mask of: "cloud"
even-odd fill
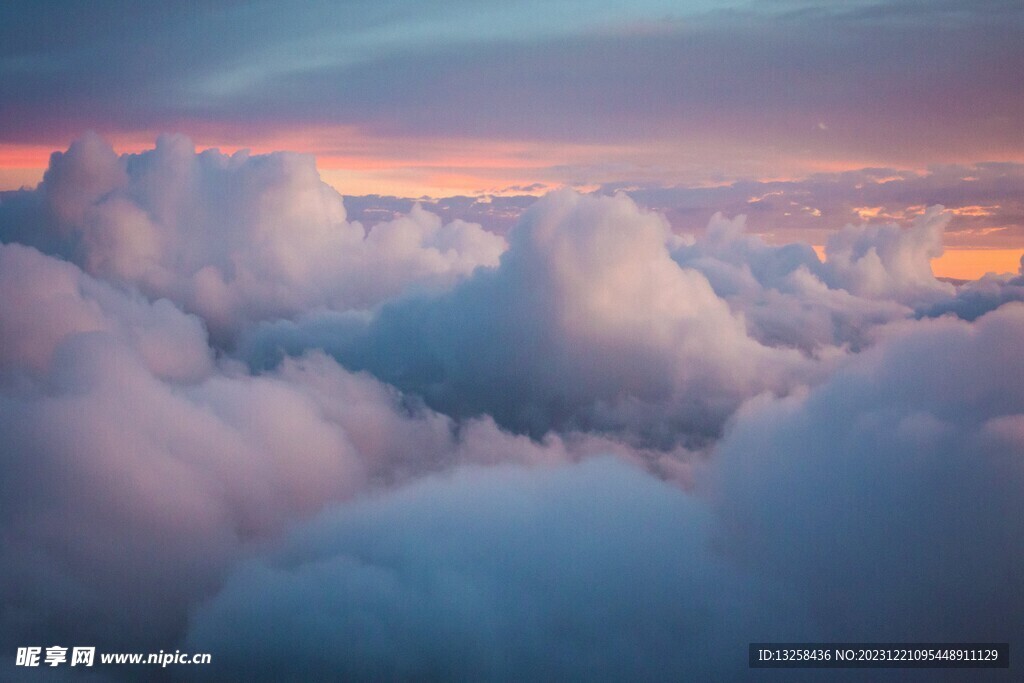
[[[290,316],[312,308],[346,309],[370,307],[411,287],[443,288],[481,266],[494,266],[505,247],[504,239],[458,219],[444,226],[438,218],[420,207],[368,231],[360,224],[347,222],[342,197],[320,180],[312,157],[286,153],[254,157],[243,151],[228,157],[210,149],[197,155],[190,140],[180,136],[162,136],[153,151],[118,157],[107,143],[89,134],[62,153],[55,154],[38,193],[42,198],[40,210],[28,217],[13,210],[6,218],[0,206],[0,234],[73,259],[91,274],[118,283],[135,286],[152,298],[165,297],[203,318],[218,341],[227,344],[246,322]],[[34,222],[34,231],[25,231],[25,222]]]
[[[860,348],[869,342],[873,328],[909,316],[911,309],[897,300],[898,290],[909,276],[922,288],[941,289],[948,287],[931,276],[928,249],[913,249],[914,242],[935,240],[942,223],[935,220],[917,231],[928,231],[927,239],[891,226],[881,231],[867,227],[846,227],[844,242],[860,240],[863,253],[853,257],[851,247],[842,242],[833,242],[829,254],[834,257],[823,263],[808,244],[794,243],[778,246],[768,245],[761,237],[747,233],[745,215],[730,220],[716,212],[701,238],[675,247],[672,258],[683,267],[695,269],[706,276],[717,295],[746,320],[749,333],[766,346],[799,348],[807,353],[827,357],[835,347]],[[868,261],[874,268],[880,289],[889,287],[893,297],[866,298],[851,290],[861,284],[853,275],[865,268]],[[885,263],[876,257],[880,235],[891,243],[884,247]],[[894,261],[911,273],[893,272]],[[893,251],[904,257],[900,262],[892,257]]]
[[[994,310],[1006,303],[1014,301],[1024,301],[1024,273],[1016,275],[990,273],[977,280],[966,283],[958,288],[954,298],[940,301],[920,312],[923,316],[934,317],[951,314],[966,320],[973,320],[984,314]]]
[[[826,244],[826,268],[834,283],[855,295],[871,299],[887,299],[913,306],[926,305],[951,296],[955,291],[953,285],[937,280],[931,270],[930,260],[942,254],[942,234],[949,221],[941,206],[934,206],[912,222],[908,229],[901,229],[898,225],[847,227],[832,236]]]
[[[40,377],[48,371],[61,344],[71,336],[102,332],[137,349],[142,361],[150,372],[165,380],[188,381],[203,377],[211,371],[213,362],[203,325],[196,317],[185,314],[164,299],[151,303],[138,296],[130,296],[103,282],[90,277],[71,264],[48,257],[28,247],[13,244],[0,247],[0,376],[29,373]]]
[[[523,212],[538,199],[532,195],[517,195],[503,196],[483,195],[474,197],[460,196],[421,199],[422,203],[430,212],[442,217],[447,223],[457,219],[481,225],[490,232],[507,235],[520,218]],[[365,223],[378,222],[383,217],[389,219],[409,212],[418,200],[389,196],[372,195],[362,196],[345,195],[345,205],[350,219]]]
[[[688,453],[642,451],[589,434],[553,435],[538,442],[503,432],[489,418],[457,422],[365,374],[351,373],[320,353],[284,363],[273,372],[254,377],[235,359],[215,358],[200,321],[161,299],[153,303],[97,280],[70,264],[20,245],[2,245],[0,249],[0,427],[5,436],[0,452],[0,546],[7,561],[0,571],[0,639],[12,646],[30,641],[63,642],[71,638],[111,649],[165,649],[179,640],[189,607],[215,590],[227,569],[257,546],[332,503],[390,487],[460,464],[514,463],[536,465],[571,462],[599,453],[612,453],[680,480],[687,479]]]
[[[4,556],[11,559],[0,573],[0,593],[6,608],[0,629],[8,645],[28,639],[81,639],[105,646],[165,646],[176,638],[190,600],[214,587],[219,570],[232,560],[243,542],[277,531],[289,520],[316,511],[323,502],[349,495],[363,486],[369,470],[341,427],[325,419],[298,383],[279,378],[257,379],[217,375],[183,386],[158,380],[145,369],[135,353],[100,331],[69,336],[61,345],[50,373],[40,383],[6,386],[0,396],[0,422],[6,437],[2,451]],[[345,397],[359,405],[357,392]]]
[[[640,207],[666,215],[675,233],[703,234],[714,215],[747,216],[746,229],[778,245],[797,241],[823,246],[836,229],[848,223],[875,225],[896,224],[907,228],[932,205],[946,205],[949,217],[942,239],[946,247],[1016,248],[1024,234],[1024,163],[935,164],[922,171],[893,168],[865,168],[843,172],[817,173],[797,179],[757,181],[746,179],[709,186],[705,183],[667,185],[661,179],[642,182],[633,179],[604,183],[594,193],[603,194],[627,193]],[[526,209],[538,199],[529,195],[497,196],[484,195],[477,197],[456,196],[430,200],[430,210],[450,221],[457,218],[481,224],[488,229],[505,235]],[[350,216],[364,220],[408,212],[414,201],[395,197],[345,197]]]
[[[717,447],[713,472],[715,505],[727,531],[721,547],[748,568],[801,588],[822,640],[1017,642],[1023,635],[1019,616],[1024,600],[1017,588],[1023,582],[1024,554],[1019,542],[1024,518],[1024,430],[1024,369],[1012,342],[1024,333],[1024,305],[1010,304],[971,323],[949,318],[902,325],[807,395],[751,403],[740,411],[730,432]]]
[[[776,244],[797,240],[823,246],[836,228],[848,223],[879,225],[895,223],[907,227],[931,205],[944,204],[951,215],[943,240],[948,247],[1014,248],[1019,244],[1024,224],[1024,207],[1019,198],[1024,187],[1024,165],[1018,163],[935,164],[922,171],[893,168],[871,168],[829,173],[816,173],[804,178],[764,181],[742,180],[712,187],[626,183],[606,183],[601,192],[626,191],[641,206],[664,213],[677,231],[701,233],[714,213],[747,214],[750,231],[769,236]]]
[[[705,466],[696,494],[685,494],[614,460],[599,460],[557,469],[463,469],[369,500],[335,508],[297,529],[272,549],[235,567],[220,593],[194,613],[187,640],[191,648],[212,647],[224,666],[252,678],[280,680],[331,674],[360,680],[434,677],[506,679],[582,676],[601,679],[746,676],[746,644],[760,640],[866,642],[1016,642],[1021,636],[1022,513],[1024,396],[1020,361],[1007,341],[1024,334],[1024,305],[1009,305],[972,323],[949,318],[903,324],[815,389],[788,398],[758,398],[741,409]],[[851,680],[899,679],[963,680],[959,672],[845,672]]]
[[[258,366],[273,362],[280,350],[298,354],[309,348],[324,348],[346,365],[371,371],[383,380],[425,397],[429,405],[452,415],[491,414],[501,425],[538,436],[551,429],[591,429],[631,435],[647,445],[681,443],[694,447],[718,435],[725,420],[741,402],[764,391],[782,394],[817,380],[847,350],[870,345],[875,328],[910,317],[916,310],[953,300],[956,289],[933,276],[929,260],[941,251],[941,234],[950,217],[936,206],[904,229],[894,224],[847,226],[830,240],[824,264],[807,244],[772,246],[745,231],[744,220],[715,216],[699,240],[687,240],[673,235],[662,217],[641,210],[626,196],[603,197],[563,191],[537,201],[510,235],[510,247],[496,270],[482,271],[441,295],[394,300],[371,316],[316,314],[298,320],[262,325],[244,337],[242,353]]]
[[[564,190],[545,197],[525,215],[497,269],[482,270],[449,291],[436,296],[407,298],[388,303],[373,317],[315,316],[295,324],[287,322],[263,326],[247,339],[245,353],[258,361],[281,348],[294,352],[319,344],[349,366],[369,370],[383,380],[424,396],[431,406],[453,415],[490,414],[502,425],[538,436],[552,429],[593,429],[634,433],[648,443],[671,444],[687,436],[698,439],[714,436],[726,417],[746,398],[764,391],[784,392],[813,373],[808,360],[792,349],[766,347],[749,337],[742,317],[733,314],[702,274],[673,262],[669,246],[678,242],[661,216],[639,210],[628,197],[590,197]]]
[[[709,514],[695,500],[641,472],[611,460],[600,460],[569,468],[462,470],[443,478],[425,480],[389,496],[333,510],[300,528],[270,554],[237,567],[218,596],[195,613],[189,633],[189,647],[214,649],[219,665],[253,680],[338,677],[354,680],[443,679],[557,679],[566,677],[611,680],[741,675],[746,667],[746,639],[754,633],[779,635],[774,618],[757,612],[759,607],[786,604],[737,574],[709,550]],[[204,672],[217,679],[218,668]]]

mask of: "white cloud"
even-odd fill
[[[909,316],[912,310],[895,299],[866,298],[846,289],[835,272],[847,273],[850,257],[845,253],[837,261],[822,263],[810,245],[797,243],[775,246],[768,244],[758,236],[747,234],[745,216],[728,219],[720,214],[714,214],[703,237],[673,250],[673,257],[680,265],[698,270],[708,278],[716,293],[747,321],[750,334],[766,345],[798,348],[810,354],[827,357],[834,347],[860,348],[869,342],[872,329],[880,325]],[[927,254],[917,252],[909,255],[915,271],[929,269]],[[850,235],[860,234],[859,229],[849,227]],[[893,236],[898,241],[900,232]]]
[[[224,572],[248,551],[331,503],[386,488],[462,463],[551,465],[610,451],[679,479],[686,477],[686,453],[646,452],[587,434],[551,436],[541,443],[500,431],[489,418],[458,423],[369,376],[349,372],[321,354],[286,362],[271,373],[252,377],[241,363],[225,358],[215,361],[200,322],[163,300],[151,303],[92,278],[73,265],[19,245],[2,245],[0,253],[0,430],[5,436],[0,452],[0,544],[7,561],[0,570],[1,635],[5,642],[75,638],[109,648],[162,648],[178,641],[188,608],[217,587]]]
[[[37,244],[63,240],[63,251],[95,276],[138,287],[150,297],[166,297],[202,317],[219,340],[229,342],[242,325],[253,321],[291,316],[312,308],[348,309],[370,307],[410,287],[443,288],[479,266],[493,266],[504,249],[504,239],[460,220],[443,226],[437,217],[421,209],[366,231],[360,223],[348,223],[341,195],[321,181],[312,157],[285,152],[253,157],[243,152],[228,157],[210,149],[197,155],[190,140],[181,136],[162,136],[153,151],[117,157],[106,142],[88,135],[62,155],[56,155],[40,189],[47,212],[38,216]]]
[[[182,312],[165,299],[151,303],[138,296],[131,296],[87,275],[73,265],[44,255],[31,248],[12,244],[0,246],[0,374],[26,373],[44,374],[51,368],[55,351],[71,338],[100,331],[136,348],[147,368],[162,379],[187,381],[203,377],[211,371],[213,354],[207,345],[206,332],[200,320]]]
[[[952,296],[955,290],[951,284],[937,280],[931,270],[930,260],[943,254],[942,236],[951,216],[944,212],[942,206],[933,206],[914,220],[909,228],[904,229],[895,224],[879,225],[848,226],[833,235],[826,244],[826,264],[828,274],[834,283],[852,293],[866,298],[892,300],[912,306],[924,306]]]

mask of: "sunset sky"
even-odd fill
[[[752,643],[990,644],[1019,654],[978,681],[1019,681],[1024,604],[1024,5],[1020,0],[662,0],[0,1],[0,681],[53,681],[832,681],[834,671],[750,670]],[[974,681],[967,670],[932,668],[922,678],[896,667],[842,671],[847,681]],[[95,666],[61,658],[94,648]],[[119,664],[157,653],[184,661]]]
[[[286,3],[216,2],[3,3],[0,22],[0,190],[38,183],[50,154],[90,129],[106,137],[120,153],[146,150],[160,132],[185,133],[201,148],[263,152],[283,149],[314,154],[323,178],[345,195],[429,197],[539,194],[565,185],[583,190],[686,190],[768,181],[835,183],[827,192],[828,208],[799,203],[795,211],[821,214],[783,227],[786,210],[751,219],[751,227],[776,239],[800,238],[815,243],[847,222],[885,220],[887,214],[937,202],[959,210],[946,245],[958,249],[1000,249],[957,271],[952,252],[942,263],[956,276],[990,262],[1002,269],[1024,245],[1024,139],[1020,2],[996,0],[975,3],[778,0],[769,2],[583,1],[475,2],[386,0],[367,3],[304,2],[301,13]],[[913,175],[921,186],[891,206],[865,203],[837,174],[873,170],[871,183]],[[672,213],[679,205],[664,191],[654,208]],[[978,182],[977,164],[988,164],[983,184]],[[944,176],[942,188],[927,186],[935,174]]]

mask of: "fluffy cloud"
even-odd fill
[[[74,143],[65,154],[56,153],[37,193],[42,197],[34,217],[0,210],[0,235],[70,257],[92,275],[137,287],[152,298],[166,297],[204,318],[218,341],[228,342],[241,326],[251,321],[289,316],[314,308],[348,309],[370,307],[413,286],[428,288],[445,287],[480,266],[494,266],[505,247],[504,239],[460,220],[442,226],[440,219],[417,206],[408,214],[366,231],[361,224],[347,222],[342,197],[320,180],[312,157],[286,153],[252,156],[243,151],[228,157],[211,149],[197,155],[190,140],[180,136],[162,136],[152,151],[118,157],[108,144],[91,134]],[[25,222],[35,222],[34,231],[25,231]]]
[[[921,314],[930,317],[952,314],[966,320],[973,320],[986,313],[994,310],[1006,303],[1016,301],[1024,301],[1024,272],[1016,275],[990,273],[975,281],[968,282],[957,288],[956,297],[938,301],[932,305],[921,310]]]
[[[215,361],[200,322],[164,300],[151,303],[92,278],[75,266],[19,245],[0,245],[0,430],[6,436],[0,452],[0,547],[6,560],[0,572],[0,637],[6,644],[73,639],[110,648],[165,648],[179,640],[188,607],[217,588],[222,574],[254,545],[271,538],[330,503],[392,486],[462,463],[535,465],[574,461],[597,453],[615,453],[680,480],[687,479],[687,453],[644,452],[590,435],[551,436],[541,443],[500,431],[490,418],[457,423],[365,374],[350,373],[322,354],[284,363],[273,372],[253,377],[242,364],[225,358]]]
[[[784,613],[786,602],[740,576],[710,551],[711,518],[697,501],[639,471],[608,459],[574,467],[530,471],[518,469],[463,470],[442,479],[428,479],[390,496],[334,510],[300,529],[272,554],[238,567],[218,596],[196,613],[189,635],[190,649],[210,648],[218,653],[220,665],[251,680],[341,677],[350,680],[470,679],[504,680],[580,678],[610,680],[740,676],[746,668],[746,639],[755,634],[779,636],[776,620],[765,608],[772,605]],[[205,672],[216,680],[218,668]]]
[[[936,288],[944,286],[931,276],[927,251],[908,248],[904,243],[915,238],[893,226],[880,233],[895,243],[886,250],[888,262],[882,263],[872,251],[877,235],[863,235],[872,228],[847,226],[848,240],[861,234],[868,256],[853,257],[847,245],[832,244],[829,261],[822,263],[810,245],[798,243],[776,246],[767,244],[760,236],[747,234],[746,217],[742,215],[730,220],[715,213],[702,237],[673,249],[673,258],[682,266],[698,270],[706,276],[717,294],[726,301],[735,312],[744,316],[751,334],[765,345],[799,348],[810,354],[828,355],[830,347],[846,346],[858,348],[869,342],[871,330],[877,326],[907,317],[912,310],[895,300],[865,298],[843,286],[848,281],[857,282],[848,272],[865,268],[865,262],[871,262],[879,272],[878,278],[889,278],[884,284],[902,283],[905,276],[889,271],[889,252],[900,250],[906,257],[902,263],[916,277],[925,271]],[[933,236],[940,223],[931,221],[927,227]]]
[[[197,318],[185,314],[165,299],[151,303],[137,296],[131,296],[89,276],[71,264],[48,257],[31,248],[13,244],[0,247],[0,376],[27,373],[44,376],[52,365],[57,348],[68,338],[93,332],[102,332],[136,349],[148,370],[163,379],[185,381],[202,377],[212,369],[212,353],[207,345],[205,329]]]
[[[717,449],[713,474],[716,503],[729,539],[722,544],[745,566],[801,588],[822,638],[839,640],[1016,642],[1024,635],[1019,618],[1024,602],[1018,587],[1024,583],[1024,548],[1018,540],[1024,531],[1024,371],[1015,341],[1024,338],[1024,305],[1010,304],[971,323],[949,318],[903,325],[808,395],[770,401],[756,401],[741,410],[732,429]]]
[[[875,226],[848,226],[833,235],[826,244],[826,266],[833,282],[853,294],[864,298],[892,300],[914,306],[926,305],[951,296],[955,291],[952,285],[936,279],[930,267],[930,259],[942,255],[942,234],[950,219],[941,206],[934,206],[917,218],[906,229],[894,224]]]
[[[539,436],[550,429],[579,428],[627,432],[648,443],[669,444],[682,438],[692,445],[719,433],[722,423],[743,400],[762,392],[784,393],[819,376],[846,349],[868,346],[877,327],[912,316],[915,308],[953,300],[955,287],[934,278],[929,261],[941,248],[941,235],[949,216],[936,206],[906,229],[893,225],[846,226],[829,243],[824,264],[807,244],[772,246],[745,231],[744,220],[714,216],[704,236],[690,241],[674,236],[661,216],[639,210],[627,196],[595,197],[564,191],[537,201],[510,236],[510,247],[497,270],[481,272],[439,296],[405,299],[384,305],[376,316],[314,315],[303,320],[266,325],[246,337],[246,353],[259,365],[282,349],[295,353],[311,347],[327,349],[347,365],[368,369],[382,379],[424,396],[432,406],[454,415],[491,414],[503,425]]]
[[[811,373],[808,360],[794,350],[763,346],[748,335],[743,318],[734,314],[699,271],[681,267],[672,259],[671,247],[679,242],[660,215],[640,211],[628,197],[587,197],[566,190],[543,198],[522,219],[498,268],[481,272],[440,296],[409,298],[386,304],[373,319],[316,316],[298,325],[287,323],[265,326],[248,340],[249,355],[269,354],[281,346],[293,351],[320,343],[348,365],[368,369],[382,379],[425,396],[430,404],[454,415],[492,414],[500,423],[538,436],[552,428],[626,430],[658,443],[671,443],[682,436],[711,437],[741,400],[764,391],[784,392]]]
[[[0,461],[5,502],[2,513],[4,567],[0,575],[0,594],[7,609],[0,623],[5,642],[76,637],[107,645],[157,645],[173,640],[190,599],[212,588],[219,569],[232,559],[243,541],[266,535],[294,517],[314,512],[324,501],[345,496],[360,488],[370,469],[341,427],[325,419],[298,382],[281,377],[258,379],[218,374],[185,386],[153,377],[135,351],[104,331],[72,334],[60,343],[48,374],[37,383],[17,383],[0,391],[0,423],[6,438]],[[358,408],[359,394],[352,390],[345,397]]]
[[[1015,642],[1023,635],[1020,624],[1024,518],[1024,397],[1021,362],[1006,341],[1024,336],[1024,306],[1011,305],[971,323],[952,319],[907,323],[810,392],[782,399],[759,398],[742,409],[706,465],[696,494],[685,494],[611,460],[552,470],[461,470],[447,477],[428,479],[378,499],[336,508],[297,530],[271,551],[237,566],[220,593],[195,613],[189,633],[190,648],[213,647],[225,667],[259,681],[335,674],[358,680],[437,677],[502,679],[584,677],[611,680],[692,676],[733,679],[746,676],[746,643],[757,641]],[[962,680],[960,673],[888,671],[894,679]],[[853,680],[878,680],[886,672],[845,672]]]

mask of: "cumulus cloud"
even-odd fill
[[[713,215],[702,237],[673,249],[673,258],[682,266],[698,270],[706,276],[717,294],[747,321],[749,333],[765,345],[795,347],[812,354],[827,355],[830,347],[860,347],[867,343],[873,327],[908,317],[911,309],[894,299],[868,299],[843,287],[846,272],[862,264],[851,265],[850,248],[834,246],[831,255],[838,251],[837,260],[823,263],[808,244],[795,243],[777,246],[767,244],[760,236],[748,234],[744,214],[730,220],[719,213]],[[937,286],[941,286],[930,274],[927,251],[903,249],[907,253],[906,266],[916,275],[925,272]],[[888,263],[877,262],[879,277],[890,277],[884,284],[891,284],[902,277],[887,270]],[[893,227],[885,234],[897,244],[886,252],[898,249],[906,239],[898,228]],[[846,230],[855,235],[868,228],[851,227]],[[868,236],[864,241],[870,250],[875,241]]]
[[[64,385],[3,394],[2,422],[6,440],[3,462],[5,568],[0,581],[4,602],[12,608],[3,618],[5,641],[14,637],[87,638],[107,645],[164,646],[174,641],[189,603],[214,586],[219,572],[238,555],[244,543],[260,539],[317,510],[325,501],[342,499],[375,483],[401,476],[406,461],[410,472],[429,470],[455,458],[458,443],[446,418],[409,409],[370,379],[349,376],[326,359],[288,367],[273,378],[217,376],[184,389],[166,385],[144,371],[124,349],[111,348],[111,340],[92,333],[68,343],[49,383]],[[345,420],[331,419],[317,400],[327,384],[332,405],[347,405]],[[502,440],[492,426],[490,440]]]
[[[408,298],[389,303],[370,319],[339,316],[265,326],[246,342],[250,355],[271,353],[278,347],[299,351],[315,339],[348,365],[368,369],[384,380],[424,396],[430,404],[454,415],[492,414],[500,423],[538,436],[553,428],[625,430],[668,444],[681,435],[712,436],[741,400],[763,391],[783,392],[810,373],[809,362],[795,350],[763,346],[749,336],[742,316],[735,315],[698,270],[682,267],[672,259],[671,247],[678,242],[661,216],[639,210],[628,197],[589,197],[565,191],[551,194],[533,206],[510,236],[511,244],[497,269],[482,271],[440,296]]]
[[[136,353],[105,332],[71,334],[61,342],[49,373],[39,383],[6,387],[0,395],[0,421],[6,437],[2,454],[4,557],[0,588],[7,609],[0,625],[6,642],[27,638],[83,638],[105,644],[158,645],[174,638],[190,598],[211,588],[217,571],[237,552],[241,541],[267,534],[294,516],[314,512],[323,501],[353,493],[367,476],[367,468],[342,428],[325,419],[297,384],[281,378],[258,379],[217,375],[183,386],[159,380],[146,369]]]
[[[281,349],[294,353],[313,347],[327,349],[345,364],[369,370],[384,380],[424,396],[432,406],[454,415],[492,414],[502,425],[539,436],[550,429],[577,428],[626,432],[650,443],[669,444],[682,439],[693,445],[718,434],[723,422],[742,401],[762,392],[784,393],[817,377],[846,350],[868,346],[877,327],[912,316],[917,309],[953,299],[956,288],[933,277],[929,260],[941,251],[941,236],[949,216],[936,206],[906,229],[894,224],[846,226],[828,243],[825,263],[805,243],[773,246],[746,232],[744,220],[715,215],[704,234],[694,241],[674,236],[661,216],[642,211],[626,196],[594,197],[563,191],[539,200],[510,235],[510,248],[497,269],[481,272],[439,296],[404,299],[384,305],[375,316],[313,315],[299,321],[265,325],[246,337],[245,353],[259,366]]]
[[[950,297],[955,290],[951,284],[937,280],[931,270],[930,260],[942,254],[942,234],[950,219],[941,206],[934,206],[913,221],[907,230],[893,224],[878,226],[848,226],[833,235],[826,244],[826,265],[834,283],[852,293],[866,298],[894,300],[901,303],[920,306]]]
[[[66,153],[56,153],[37,193],[41,198],[35,216],[0,211],[0,238],[24,242],[69,257],[94,276],[137,287],[151,297],[165,297],[203,318],[219,341],[228,341],[246,322],[290,316],[317,307],[332,309],[368,308],[410,287],[443,288],[480,266],[494,266],[505,247],[505,239],[458,219],[443,226],[439,218],[420,208],[366,231],[361,224],[348,222],[341,195],[321,181],[312,157],[284,152],[254,157],[243,151],[227,157],[212,149],[196,155],[192,142],[181,136],[161,136],[154,149],[137,155],[117,156],[106,142],[91,134],[74,143]],[[25,230],[25,222],[34,222],[32,232]],[[28,202],[13,202],[16,209]]]
[[[707,275],[720,295],[727,297],[738,295],[741,302],[754,288],[784,289],[795,272],[802,270],[829,287],[862,299],[891,302],[912,306],[924,304],[951,297],[955,287],[936,278],[931,269],[930,260],[942,254],[942,235],[951,218],[942,206],[935,205],[905,227],[895,224],[849,224],[832,234],[825,247],[826,260],[822,262],[810,246],[803,243],[768,245],[760,236],[747,234],[745,214],[730,220],[719,213],[712,216],[703,237],[677,249],[674,256],[680,264],[698,268]]]
[[[200,320],[184,313],[165,299],[151,303],[139,296],[131,296],[89,276],[73,265],[44,255],[29,247],[13,244],[0,247],[0,375],[26,374],[45,375],[52,366],[56,350],[69,337],[100,331],[136,349],[148,370],[162,379],[188,381],[209,374],[212,367],[212,353],[207,345],[206,332]]]

